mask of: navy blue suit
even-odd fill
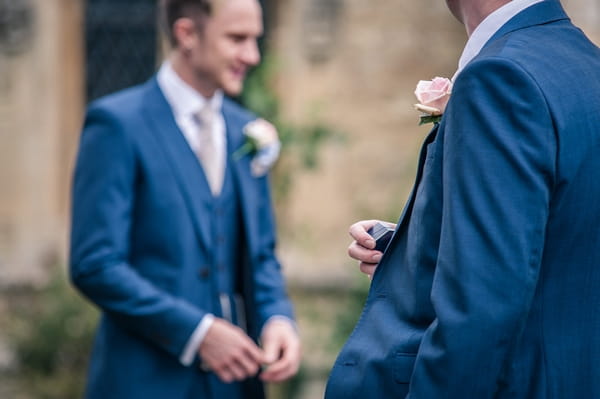
[[[600,51],[568,19],[557,0],[547,0],[525,9],[502,27],[458,76],[442,121],[429,135],[421,153],[416,184],[392,239],[374,275],[371,288],[360,320],[336,361],[327,386],[326,398],[496,399],[542,399],[600,398],[600,107]]]
[[[246,315],[250,335],[255,338],[267,319],[275,314],[293,318],[292,307],[286,293],[279,264],[275,256],[275,233],[268,178],[251,176],[250,155],[235,161],[230,155],[245,142],[241,128],[255,117],[228,99],[223,102],[228,148],[227,170],[221,198],[213,198],[200,164],[176,124],[173,114],[156,81],[152,79],[147,83],[104,98],[92,104],[87,113],[74,175],[72,235],[70,269],[73,283],[103,311],[91,358],[87,398],[118,399],[152,398],[171,399],[233,397],[261,397],[260,386],[244,387],[245,395],[238,396],[239,386],[223,384],[213,374],[202,371],[197,363],[187,368],[177,361],[191,335],[206,312],[221,317],[220,294],[243,295],[247,304]]]

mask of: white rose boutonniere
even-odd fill
[[[251,162],[251,171],[254,177],[264,176],[270,169],[276,161],[280,152],[281,146],[275,126],[269,122],[261,118],[248,123],[243,127],[243,132],[246,137],[246,141],[233,155],[233,159],[237,161],[247,154],[254,154],[253,158]]]
[[[419,103],[414,105],[415,109],[421,112],[420,125],[428,123],[439,123],[444,112],[452,91],[452,82],[446,78],[436,77],[430,81],[419,81],[416,88],[415,93]]]

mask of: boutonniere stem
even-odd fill
[[[232,157],[234,161],[238,161],[245,156],[251,153],[256,151],[255,144],[251,143],[249,139],[247,139],[247,141],[232,154]]]

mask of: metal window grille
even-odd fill
[[[85,14],[86,72],[86,98],[90,101],[109,93],[140,83],[148,79],[156,71],[158,43],[156,0],[87,0]]]

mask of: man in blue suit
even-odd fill
[[[373,274],[370,292],[358,324],[338,357],[327,384],[326,398],[486,399],[600,398],[600,183],[597,176],[600,169],[600,51],[570,21],[557,0],[447,0],[451,12],[465,24],[469,37],[444,115],[426,139],[419,162],[416,185],[384,253],[375,251],[372,239],[366,232],[375,222],[362,220],[351,227],[350,255],[361,262],[361,270]]]
[[[279,382],[297,373],[300,358],[300,345],[275,248],[274,221],[263,154],[278,150],[272,126],[265,121],[258,122],[258,129],[271,134],[260,153],[231,156],[247,142],[242,130],[257,118],[223,95],[239,95],[247,70],[260,61],[256,38],[262,34],[261,9],[257,0],[166,0],[161,3],[165,24],[173,49],[155,78],[141,85],[99,100],[88,108],[74,175],[70,272],[76,287],[103,311],[92,354],[86,398],[115,399],[262,398],[262,381]]]

